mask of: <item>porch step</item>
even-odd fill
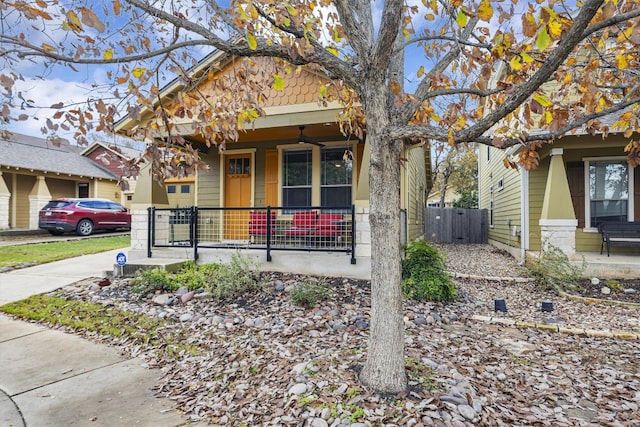
[[[176,272],[180,270],[187,259],[172,259],[150,258],[148,259],[137,259],[121,267],[117,264],[114,264],[113,272],[113,276],[118,277],[134,277],[138,271],[143,270],[157,268],[163,269],[172,272]]]

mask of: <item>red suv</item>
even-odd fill
[[[39,213],[39,228],[56,235],[71,231],[75,231],[79,235],[88,236],[95,230],[100,230],[130,229],[131,223],[131,215],[129,210],[123,206],[110,200],[85,198],[77,199],[69,199],[63,198],[50,201]]]

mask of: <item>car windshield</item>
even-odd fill
[[[43,209],[58,208],[62,208],[67,206],[71,204],[71,202],[67,201],[50,201],[45,205]]]

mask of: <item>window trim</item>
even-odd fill
[[[500,177],[497,182],[497,191],[502,191],[504,188],[504,178],[502,177]]]
[[[311,195],[312,199],[312,206],[320,206],[321,202],[321,151],[322,147],[310,144],[280,144],[275,147],[278,151],[278,205],[282,207],[283,201],[282,197],[283,177],[284,151],[289,150],[298,149],[311,148],[312,152],[312,191]],[[326,148],[350,147],[351,151],[355,154],[352,162],[352,181],[351,186],[352,190],[351,195],[352,200],[350,204],[354,203],[357,191],[357,182],[358,160],[356,155],[357,147],[357,142],[341,141],[322,141]]]
[[[590,162],[603,161],[622,161],[626,163],[627,158],[624,156],[604,156],[602,157],[586,157],[582,158],[584,165],[584,180],[585,190],[584,194],[585,204],[585,225],[583,231],[590,233],[598,232],[597,227],[591,227],[590,196],[590,177],[589,172]],[[628,192],[629,196],[627,205],[627,221],[631,222],[635,220],[634,203],[634,169],[627,164],[628,180]]]

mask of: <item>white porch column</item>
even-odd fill
[[[38,229],[39,216],[39,212],[51,199],[51,195],[48,189],[44,176],[38,176],[34,185],[29,195],[29,229]]]
[[[147,257],[148,237],[148,208],[152,207],[165,208],[169,207],[168,197],[165,188],[153,179],[150,166],[148,165],[141,169],[137,179],[135,190],[131,203],[131,213],[132,217],[131,226],[131,249],[129,258],[133,259]]]
[[[542,249],[546,250],[553,246],[561,250],[569,257],[575,256],[575,232],[577,228],[577,221],[573,207],[565,168],[562,155],[563,148],[553,148],[551,152],[551,160],[548,173],[540,221]]]
[[[356,248],[355,253],[356,257],[371,257],[371,232],[369,220],[369,207],[360,207],[356,206],[355,211],[356,235]]]
[[[0,230],[9,229],[9,222],[10,206],[9,202],[11,194],[5,182],[1,171],[0,174]]]

